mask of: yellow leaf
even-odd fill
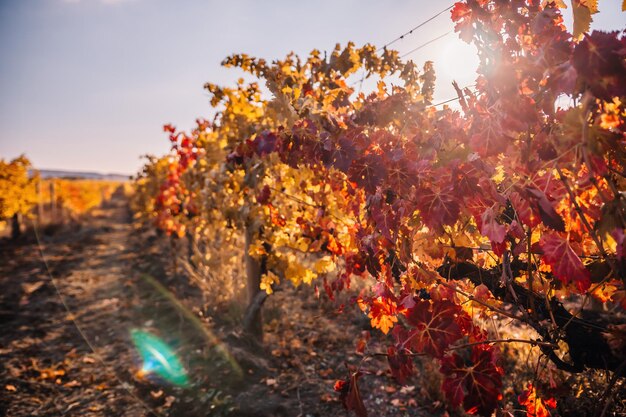
[[[279,277],[275,274],[273,272],[269,271],[261,277],[260,289],[265,291],[268,295],[273,293],[272,285],[274,284],[278,284],[281,282],[280,281]]]
[[[580,4],[586,7],[590,10],[591,14],[594,14],[598,12],[598,0],[580,0]]]
[[[372,307],[368,315],[371,320],[372,327],[380,329],[386,335],[392,327],[393,329],[394,323],[398,323],[398,319],[396,315],[397,310],[397,306],[395,302],[390,300],[383,300],[380,296],[372,302]]]
[[[386,93],[386,85],[384,81],[380,80],[377,84],[378,96],[381,97],[385,97]]]
[[[267,254],[264,247],[260,242],[257,241],[249,245],[248,254],[252,257],[257,258],[259,257]]]
[[[309,285],[317,276],[317,274],[305,267],[300,263],[296,259],[294,255],[290,254],[288,257],[288,266],[285,272],[285,277],[288,279],[296,286],[300,285],[303,282]]]
[[[325,256],[315,262],[314,267],[315,272],[319,274],[323,274],[331,272],[335,269],[336,266],[334,262],[330,256]]]
[[[543,0],[542,4],[542,8],[543,6],[545,8],[547,4],[552,3],[554,3],[555,4],[557,8],[561,8],[566,9],[567,7],[567,6],[563,0]]]
[[[302,90],[302,89],[298,87],[294,87],[293,90],[293,95],[295,99],[298,99],[300,97]]]
[[[591,15],[597,11],[597,0],[591,0],[583,3],[583,0],[572,0],[572,7],[574,23],[573,36],[574,38],[579,40],[582,38],[583,34],[589,31],[592,20]]]
[[[303,252],[307,252],[309,249],[310,243],[309,239],[304,237],[299,237],[295,243],[295,244],[294,248]]]
[[[505,171],[503,166],[502,165],[498,165],[497,164],[495,173],[492,177],[492,180],[498,185],[504,181],[505,177]]]
[[[393,315],[385,315],[383,314],[376,317],[371,317],[371,323],[372,327],[380,329],[386,335],[392,327],[393,329],[394,323],[398,322],[397,316]]]

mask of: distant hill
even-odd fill
[[[61,170],[39,169],[30,171],[38,171],[42,179],[53,178],[80,179],[108,180],[109,181],[128,181],[130,176],[116,173],[106,173],[106,174],[94,172],[66,171]]]

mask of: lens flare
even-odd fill
[[[153,277],[147,274],[141,274],[140,277],[147,283],[152,286],[155,290],[169,301],[195,328],[199,330],[209,343],[209,346],[214,346],[223,359],[230,365],[235,374],[239,378],[243,378],[244,374],[241,367],[229,351],[227,346],[206,326],[186,307],[167,289]]]
[[[185,386],[189,385],[189,381],[187,373],[184,367],[171,348],[166,343],[156,336],[143,330],[133,329],[131,332],[131,338],[135,346],[141,355],[143,362],[142,368],[137,373],[137,377],[142,378],[151,373],[156,374],[168,382],[178,386]]]

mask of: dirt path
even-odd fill
[[[134,230],[124,196],[118,195],[106,206],[95,211],[79,225],[70,225],[50,235],[41,232],[41,246],[33,239],[15,243],[0,242],[0,308],[0,416],[198,416],[231,417],[255,416],[272,417],[347,416],[333,390],[334,381],[346,377],[345,362],[357,364],[362,360],[354,353],[355,337],[369,326],[361,314],[336,314],[337,304],[325,304],[314,296],[312,288],[286,289],[272,296],[266,304],[266,338],[264,346],[252,346],[237,337],[237,328],[220,322],[219,316],[204,320],[202,294],[184,277],[174,275],[167,243],[152,232]],[[424,407],[408,400],[417,394],[428,404],[436,404],[439,394],[423,387],[394,388],[389,376],[377,370],[385,369],[385,362],[366,364],[374,370],[361,379],[362,394],[371,415],[431,416],[432,406]],[[142,364],[129,332],[136,327],[156,334],[176,350],[192,381],[191,387],[177,387],[154,378],[140,379],[135,374]],[[384,346],[372,338],[372,350],[382,350]],[[42,259],[39,249],[43,252],[49,271]]]
[[[130,385],[133,379],[132,370],[136,357],[127,333],[136,324],[130,315],[135,295],[132,285],[124,285],[123,277],[133,277],[132,263],[133,249],[128,243],[131,227],[124,197],[118,196],[105,208],[97,211],[86,225],[71,227],[53,236],[41,235],[41,249],[49,268],[49,275],[35,242],[26,242],[2,249],[0,260],[0,354],[1,370],[0,413],[10,416],[109,415],[143,416],[147,414]],[[50,275],[63,296],[59,297]],[[71,314],[63,306],[62,299],[66,302]],[[85,334],[80,335],[75,322]]]
[[[79,225],[70,225],[49,236],[40,230],[40,244],[34,239],[4,245],[0,258],[0,416],[140,416],[157,415],[180,416],[296,416],[303,401],[317,403],[322,392],[332,391],[332,376],[326,373],[328,385],[306,379],[302,393],[315,394],[299,400],[301,370],[306,362],[298,359],[289,344],[302,343],[294,337],[306,338],[310,329],[301,327],[297,336],[288,320],[268,333],[269,340],[276,345],[250,353],[258,348],[232,336],[232,327],[213,331],[179,300],[185,300],[187,305],[200,305],[202,296],[181,277],[173,278],[171,270],[167,271],[171,257],[157,237],[134,230],[124,197],[120,195],[103,208],[97,210]],[[186,368],[191,371],[192,387],[180,388],[154,378],[138,379],[136,372],[141,366],[140,358],[130,339],[130,330],[137,328],[157,334],[175,348]],[[292,310],[292,305],[277,299],[272,302]],[[222,345],[221,338],[230,338],[229,346]],[[273,365],[265,356],[275,359]]]
[[[182,389],[151,378],[138,378],[136,374],[142,364],[138,353],[130,338],[130,330],[138,328],[160,336],[177,351],[186,367],[201,375],[228,377],[223,355],[216,355],[216,344],[207,339],[206,331],[163,285],[169,279],[163,267],[168,259],[159,253],[159,246],[142,240],[143,236],[134,230],[125,198],[118,194],[107,206],[96,210],[80,224],[68,225],[50,237],[40,230],[40,242],[34,239],[4,245],[0,257],[0,411],[0,416],[145,416],[149,415],[198,416],[222,407],[221,393],[209,384]],[[193,293],[193,289],[183,286],[186,293]]]

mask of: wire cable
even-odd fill
[[[384,49],[398,41],[403,39],[407,36],[413,34],[413,32],[433,20],[447,11],[453,8],[454,4],[453,4],[444,9],[422,22],[417,25],[405,33],[401,35],[379,48],[378,51]]]
[[[385,49],[389,46],[404,38],[409,35],[413,34],[413,32],[422,27],[428,23],[432,21],[447,11],[453,8],[454,4],[453,4],[444,9],[413,27],[408,31],[397,37],[391,41],[378,48],[377,51],[378,52]],[[414,52],[422,47],[427,45],[443,37],[449,33],[449,32],[437,38],[433,39],[418,47],[413,50],[406,53],[401,58],[409,54]],[[352,85],[359,84],[359,88],[358,92],[360,92],[365,78],[365,72],[359,81],[354,82]]]
[[[433,107],[449,103],[455,101],[459,100],[462,98],[458,96],[456,97],[452,98],[430,105],[433,106]],[[477,86],[475,85],[477,84],[473,84],[462,88],[461,90],[464,91],[469,88]],[[478,90],[474,90],[470,92],[473,94],[479,93],[478,92]]]
[[[434,42],[447,36],[452,33],[453,33],[453,31],[449,31],[432,39],[422,44],[407,52],[400,56],[400,58],[403,58],[417,51]]]

